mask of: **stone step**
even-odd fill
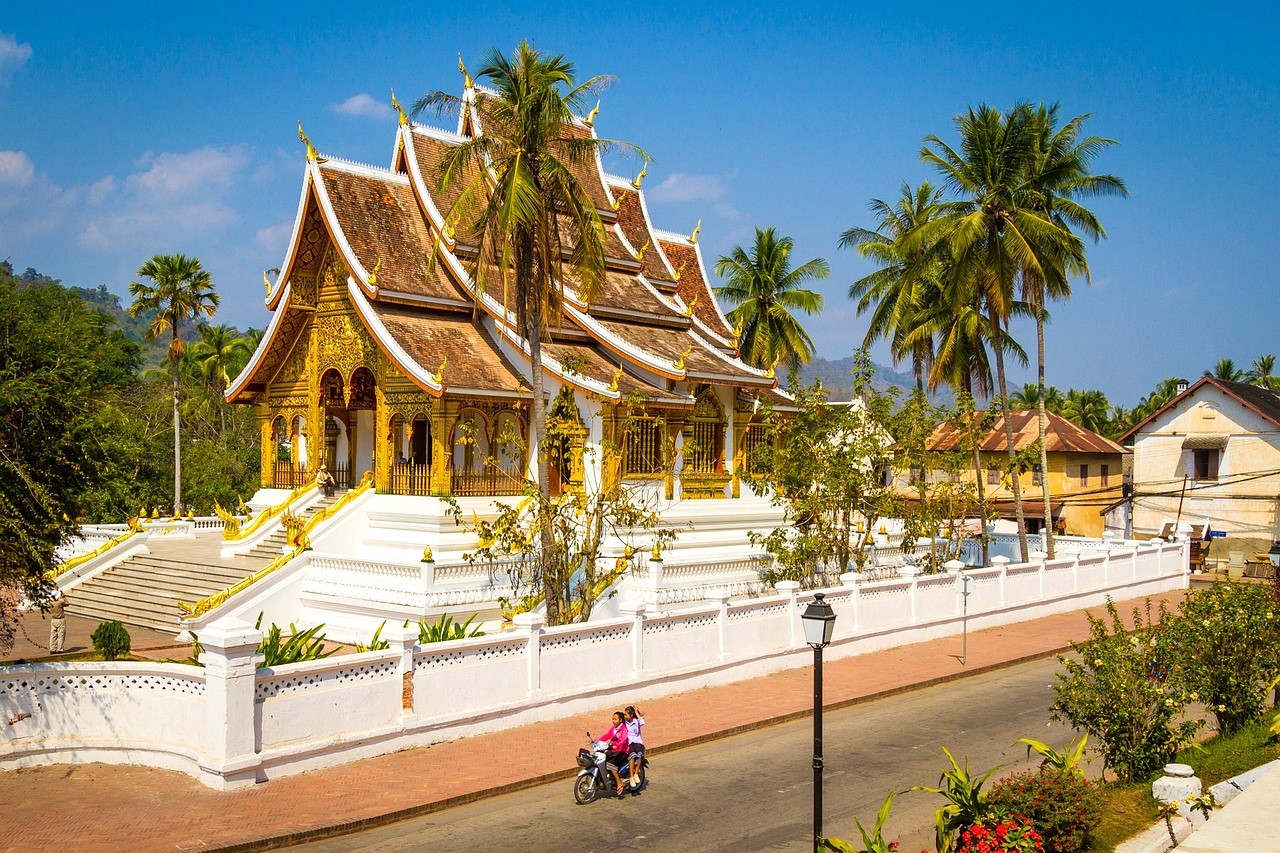
[[[149,585],[171,581],[184,585],[210,586],[223,587],[235,582],[253,571],[252,565],[245,565],[241,570],[227,572],[192,572],[163,568],[153,570],[123,566],[108,571],[85,583],[93,583],[106,578]]]
[[[102,621],[119,621],[128,627],[135,627],[164,632],[171,632],[176,635],[180,628],[180,624],[176,609],[172,617],[156,618],[97,607],[86,607],[79,609],[68,608],[68,613],[83,618]]]
[[[232,585],[239,580],[216,585],[207,583],[168,578],[138,578],[114,576],[107,574],[95,579],[93,589],[104,589],[125,592],[136,591],[140,593],[169,595],[190,600],[193,596],[201,598]]]

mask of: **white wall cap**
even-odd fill
[[[1011,561],[1009,558],[1002,555],[992,557],[991,561],[993,565],[998,567],[1008,565]]]
[[[213,648],[221,650],[250,646],[256,648],[262,639],[262,632],[252,624],[235,616],[226,616],[213,621],[198,633],[199,641],[206,649]]]

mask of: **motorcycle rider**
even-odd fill
[[[617,793],[620,797],[624,792],[624,783],[620,774],[621,767],[627,764],[628,760],[630,744],[625,715],[620,711],[615,711],[612,716],[613,727],[600,739],[607,741],[608,745],[608,751],[605,764],[613,775],[617,786]]]
[[[629,741],[629,759],[631,783],[632,788],[638,787],[640,779],[639,770],[645,751],[643,739],[643,728],[646,722],[633,705],[628,705],[625,710],[625,720]]]

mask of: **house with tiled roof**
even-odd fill
[[[1107,529],[1104,512],[1123,497],[1122,465],[1126,450],[1115,442],[1048,411],[1046,432],[1047,472],[1036,462],[1018,476],[1028,532],[1037,533],[1043,526],[1043,503],[1046,490],[1056,528],[1070,535],[1099,536]],[[973,443],[977,445],[989,518],[1016,519],[1011,476],[1005,472],[1008,467],[1007,440],[1003,415],[996,415],[987,429],[971,441],[966,430],[949,422],[937,426],[926,447],[932,452],[972,452]],[[1038,414],[1034,409],[1010,413],[1016,453],[1034,449],[1039,441]],[[929,476],[924,472],[902,472],[899,486],[909,495],[911,476]],[[960,477],[972,480],[975,474],[970,466]]]
[[[416,124],[401,112],[387,168],[320,155],[306,138],[307,156],[294,226],[278,279],[266,282],[270,322],[258,350],[226,392],[227,401],[254,407],[262,435],[262,505],[312,479],[322,463],[346,487],[370,471],[379,495],[423,497],[516,495],[537,470],[526,451],[531,380],[528,343],[520,336],[510,297],[496,276],[481,290],[471,275],[475,250],[445,222],[462,182],[442,188],[440,162],[448,149],[482,132],[483,91],[468,80],[455,130]],[[553,491],[588,488],[602,476],[617,476],[670,502],[688,498],[733,500],[751,487],[742,475],[742,461],[765,434],[761,410],[787,411],[792,402],[773,376],[740,360],[735,335],[713,295],[697,235],[655,229],[651,220],[641,180],[609,175],[598,161],[574,169],[605,223],[607,278],[590,303],[566,286],[560,317],[543,342],[543,365],[550,410],[559,423],[579,424],[551,465]],[[593,122],[578,118],[569,131],[594,136]],[[605,446],[617,449],[616,465],[603,464]]]
[[[1205,524],[1226,537],[1214,540],[1210,557],[1226,559],[1231,551],[1242,552],[1246,559],[1267,551],[1272,542],[1280,539],[1280,393],[1252,385],[1204,376],[1131,429],[1121,439],[1133,451],[1133,526],[1135,535],[1158,535],[1170,521]]]

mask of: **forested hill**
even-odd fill
[[[801,380],[806,384],[818,379],[829,392],[831,400],[846,400],[852,397],[852,381],[853,357],[848,357],[836,360],[815,357],[809,364],[802,367],[800,371]],[[914,378],[909,370],[904,372],[875,362],[874,386],[882,390],[892,387],[902,388],[904,396],[914,390]],[[944,405],[951,405],[954,397],[948,389],[940,389],[938,393],[930,397],[934,402]]]

